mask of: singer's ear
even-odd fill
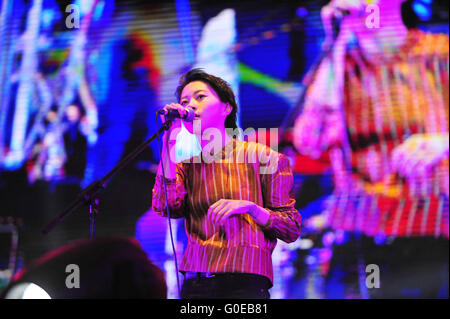
[[[232,111],[233,107],[228,103],[226,103],[226,106],[225,111],[228,116]]]

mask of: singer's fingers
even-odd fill
[[[357,12],[362,11],[365,9],[365,5],[364,1],[358,0],[333,0],[327,5],[329,6],[336,10],[347,11],[353,13]]]
[[[178,109],[177,104],[173,103],[169,104],[167,104],[159,111],[160,115],[161,113],[160,118],[163,123],[166,121],[166,117],[170,112],[174,110],[178,111]]]
[[[166,112],[163,114],[166,115],[169,113],[169,110],[174,110],[178,111],[179,115],[183,118],[187,116],[187,112],[186,107],[183,106],[177,103],[172,103],[167,105],[163,108]]]
[[[166,119],[165,120],[165,115],[167,115],[170,109],[170,106],[169,105],[165,105],[164,107],[159,110],[158,111],[160,119],[162,123],[165,123]]]
[[[185,107],[184,107],[181,105],[176,103],[172,103],[171,105],[175,111],[176,109],[182,118],[183,117],[187,114],[186,113]]]

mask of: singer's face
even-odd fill
[[[186,128],[191,134],[193,133],[197,134],[202,133],[209,128],[217,128],[222,131],[225,125],[225,119],[231,111],[231,107],[227,107],[227,103],[221,101],[216,92],[207,84],[201,81],[192,81],[183,88],[179,103],[183,106],[193,108],[196,114],[193,126],[193,122],[184,122]],[[199,132],[196,126],[200,123],[201,127]],[[195,132],[193,127],[195,125]]]

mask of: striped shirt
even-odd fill
[[[448,160],[443,161],[436,166],[429,176],[420,176],[415,179],[405,179],[391,171],[390,162],[393,149],[401,144],[412,134],[423,133],[448,133],[449,91],[449,37],[441,34],[429,34],[416,30],[411,30],[405,43],[400,49],[386,51],[379,55],[368,59],[359,48],[348,48],[345,58],[344,71],[344,116],[346,124],[349,147],[343,151],[347,160],[346,171],[339,174],[352,181],[352,189],[336,189],[329,203],[328,215],[331,228],[352,231],[360,231],[370,236],[380,234],[405,237],[416,236],[449,237],[449,224],[448,185],[449,173]]]
[[[293,176],[287,157],[260,144],[232,139],[212,160],[199,156],[177,164],[177,179],[166,180],[169,207],[172,219],[185,217],[185,226],[188,242],[180,267],[180,271],[206,272],[232,272],[258,274],[267,277],[273,283],[273,274],[271,254],[276,245],[278,238],[286,242],[294,242],[300,235],[301,216],[294,207],[295,201],[289,193],[293,184]],[[221,226],[211,223],[206,217],[208,208],[220,199],[246,200],[253,202],[270,212],[269,222],[263,229],[247,213],[230,217]],[[163,216],[167,215],[162,176],[157,175],[154,186],[152,206],[154,210]]]

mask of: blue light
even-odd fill
[[[301,18],[305,18],[308,14],[309,13],[307,9],[303,7],[299,7],[296,11],[297,16]]]
[[[97,5],[94,11],[94,17],[93,15],[94,20],[97,20],[101,18],[103,12],[104,6],[105,8],[105,3],[104,1],[100,1]]]
[[[433,0],[422,0],[418,1],[414,1],[412,5],[414,11],[422,21],[428,21],[431,19],[432,15],[432,10],[430,5],[432,1]]]
[[[54,11],[50,9],[45,9],[47,10],[42,10],[41,14],[42,20],[42,27],[45,29],[51,27],[53,19],[55,18],[55,13]]]

